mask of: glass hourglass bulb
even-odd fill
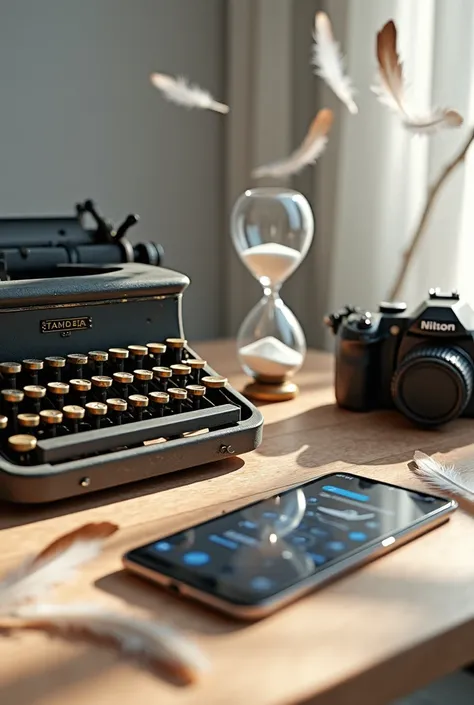
[[[232,212],[231,229],[234,245],[242,261],[263,288],[263,297],[250,312],[241,325],[237,339],[239,360],[246,374],[267,387],[263,388],[251,385],[247,389],[249,396],[262,399],[291,398],[296,394],[296,385],[281,386],[302,366],[306,351],[305,336],[297,318],[285,304],[279,294],[282,284],[297,268],[306,255],[311,244],[314,228],[313,215],[309,204],[302,194],[292,190],[277,188],[258,188],[245,191],[237,201]]]

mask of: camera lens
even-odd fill
[[[392,396],[395,404],[402,413],[415,422],[427,426],[436,426],[447,422],[461,415],[469,402],[473,388],[474,370],[472,363],[461,350],[453,348],[421,346],[411,351],[403,360],[394,374],[392,381]]]

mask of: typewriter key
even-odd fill
[[[113,379],[116,386],[120,393],[120,398],[127,400],[129,392],[129,385],[133,383],[135,377],[131,374],[126,372],[117,372],[113,374]]]
[[[110,418],[115,425],[122,425],[122,420],[123,414],[127,409],[127,403],[125,400],[118,398],[109,398],[107,401],[108,412]]]
[[[110,363],[116,372],[123,372],[125,360],[129,357],[129,352],[127,349],[119,348],[109,348],[109,357]]]
[[[111,377],[105,376],[94,376],[91,378],[91,382],[94,389],[94,393],[98,400],[105,404],[107,397],[107,391],[112,385],[113,381]]]
[[[43,360],[35,359],[25,359],[22,363],[22,368],[24,373],[28,380],[28,383],[32,385],[38,385],[39,376],[39,372],[43,369],[44,365]]]
[[[181,364],[182,360],[184,346],[188,343],[186,339],[178,338],[166,338],[166,343],[169,349],[173,352],[174,360],[174,364]]]
[[[94,374],[99,376],[103,375],[104,368],[104,364],[108,359],[108,353],[104,351],[97,350],[88,352],[89,366]]]
[[[161,357],[166,351],[166,345],[162,343],[147,343],[147,347],[150,355],[153,359],[155,365],[159,366],[161,362]]]
[[[202,372],[206,364],[207,364],[205,360],[199,359],[187,359],[186,364],[191,368],[192,372],[192,376],[194,383],[199,385],[201,380]]]
[[[48,369],[48,373],[52,375],[52,381],[61,381],[62,371],[66,364],[66,358],[57,356],[51,356],[45,358],[45,362]]]
[[[40,411],[40,418],[43,425],[45,429],[46,436],[51,438],[56,436],[59,426],[62,422],[63,418],[63,414],[60,410],[48,409]]]
[[[71,379],[69,382],[74,398],[78,405],[84,407],[87,401],[87,394],[91,389],[92,385],[90,381],[86,379]]]
[[[17,417],[19,428],[35,428],[39,426],[40,422],[40,418],[39,414],[27,413],[20,413]]]
[[[24,398],[24,391],[13,389],[5,389],[1,391],[4,411],[9,420],[9,425],[10,429],[16,432],[17,426],[18,405]]]
[[[173,376],[176,380],[176,381],[182,389],[187,385],[188,377],[191,373],[191,367],[185,364],[174,364],[170,366]]]
[[[143,411],[147,408],[149,401],[147,396],[137,394],[129,395],[128,403],[132,411],[133,417],[135,421],[141,421],[143,418]]]
[[[6,429],[8,424],[8,419],[6,416],[2,415],[0,415],[0,430],[2,430],[2,431]]]
[[[12,435],[8,440],[8,444],[10,449],[14,455],[17,462],[24,464],[29,462],[32,452],[36,449],[37,440],[34,436],[27,434]]]
[[[138,369],[133,372],[135,383],[136,388],[138,389],[140,394],[147,395],[148,393],[149,382],[153,379],[153,373],[151,370],[143,369]]]
[[[88,402],[86,405],[86,409],[90,417],[93,429],[100,429],[101,425],[101,420],[107,413],[107,404],[100,402],[93,401],[95,402]]]
[[[83,419],[85,415],[85,409],[78,405],[67,405],[63,407],[63,413],[66,421],[66,425],[68,429],[71,433],[77,433],[79,430],[79,421]]]
[[[169,395],[164,392],[152,392],[149,394],[149,398],[152,405],[152,413],[161,418],[164,414],[165,407],[169,402]]]
[[[39,414],[41,407],[41,399],[45,398],[46,392],[46,388],[42,386],[38,385],[26,385],[23,389],[24,394],[26,398],[28,408],[32,413]]]
[[[148,355],[148,349],[146,346],[134,345],[129,345],[128,349],[130,356],[130,369],[142,369],[144,357]]]
[[[64,404],[64,397],[68,394],[70,389],[69,385],[61,382],[51,382],[47,384],[47,388],[50,395],[58,409],[61,410]]]
[[[202,399],[206,391],[206,387],[202,385],[188,385],[186,388],[189,397],[192,401],[194,411],[200,409]]]
[[[4,385],[11,389],[16,389],[17,385],[17,376],[21,371],[21,364],[16,362],[2,362],[0,365],[0,371]]]
[[[186,400],[187,396],[187,392],[185,389],[177,388],[168,389],[168,393],[171,400],[172,406],[172,411],[175,413],[181,413],[182,409],[182,403]]]
[[[220,389],[225,387],[228,381],[227,378],[219,376],[206,376],[201,379],[202,384],[206,386],[207,388],[212,389]]]
[[[84,373],[83,369],[88,363],[88,356],[83,354],[75,353],[67,355],[67,361],[70,372],[74,378],[82,378]]]
[[[153,367],[152,370],[155,381],[157,382],[161,391],[166,392],[169,380],[172,376],[172,372],[170,368],[166,367]]]

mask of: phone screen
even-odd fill
[[[384,540],[393,543],[392,536],[451,505],[451,501],[423,493],[411,491],[346,473],[338,473],[319,478],[306,484],[155,542],[131,552],[128,556],[131,560],[195,587],[237,604],[254,605],[268,599],[359,551]]]

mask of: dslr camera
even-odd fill
[[[335,387],[337,403],[344,408],[356,411],[395,407],[415,423],[427,427],[438,426],[460,416],[474,417],[473,381],[474,377],[474,310],[455,292],[444,294],[438,289],[431,289],[427,300],[408,315],[406,304],[397,302],[381,303],[376,314],[348,306],[326,317],[325,321],[337,337]]]

